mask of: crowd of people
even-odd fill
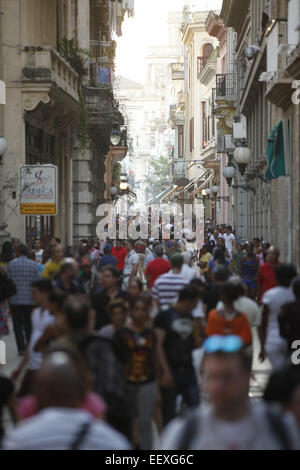
[[[300,279],[294,266],[280,261],[280,253],[275,247],[257,238],[250,242],[237,243],[231,227],[209,227],[205,231],[204,243],[199,253],[183,240],[82,240],[75,257],[65,251],[59,239],[52,239],[48,250],[43,249],[38,238],[30,248],[16,238],[3,244],[0,261],[0,337],[9,334],[8,314],[12,318],[15,340],[20,362],[9,378],[0,374],[0,441],[3,449],[139,449],[150,450],[156,448],[175,450],[300,449],[300,367],[295,359],[295,342],[300,347]],[[263,396],[256,404],[249,397],[253,358],[253,332],[257,329],[260,347],[258,353],[260,362],[270,361],[273,371]],[[10,412],[13,427],[7,431],[2,422],[2,412],[6,406]],[[201,351],[200,365],[195,363],[195,351]]]

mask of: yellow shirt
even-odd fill
[[[54,280],[60,270],[61,264],[61,262],[57,262],[50,259],[45,265],[42,275],[43,278],[47,278],[51,280],[52,281]]]
[[[208,251],[206,254],[201,256],[200,261],[200,263],[206,263],[206,267],[203,269],[201,269],[201,273],[204,273],[209,271],[209,269],[208,264],[212,257],[212,256]]]

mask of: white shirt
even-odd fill
[[[34,251],[35,255],[35,259],[36,263],[41,264],[43,263],[43,256],[44,250],[42,249],[41,248],[38,252]]]
[[[235,236],[231,232],[228,236],[226,233],[223,236],[224,241],[225,239],[225,246],[231,258],[232,255],[233,247],[233,241],[235,240]]]
[[[127,276],[130,276],[133,270],[133,265],[135,264],[139,264],[139,255],[134,251],[136,250],[131,250],[128,254],[125,259],[125,263],[124,267],[123,274]]]
[[[64,408],[49,408],[42,411],[35,416],[22,422],[9,432],[3,442],[3,448],[6,450],[69,450],[76,436],[80,431],[81,427],[87,422],[91,423],[91,426],[79,447],[82,450],[130,450],[130,445],[126,439],[104,422],[93,420],[90,414],[83,410]]]
[[[189,264],[184,263],[181,270],[180,275],[185,278],[191,281],[194,279],[199,277],[197,271],[193,268],[188,265]]]
[[[36,308],[32,314],[32,332],[29,345],[29,355],[28,368],[31,370],[37,370],[41,368],[43,358],[43,354],[40,352],[36,352],[33,350],[36,344],[43,334],[46,328],[50,325],[55,323],[55,317],[47,310],[42,311],[42,308]]]
[[[257,303],[251,299],[245,296],[243,296],[234,302],[233,306],[238,312],[243,313],[247,316],[249,323],[251,327],[259,326],[261,322],[261,310]],[[224,309],[224,304],[220,301],[216,307],[219,311]]]
[[[280,336],[278,318],[282,306],[288,303],[295,301],[295,297],[291,288],[281,287],[283,286],[279,286],[274,288],[267,291],[264,295],[262,301],[263,304],[268,306],[269,310],[269,319],[266,342],[265,347],[267,352],[276,349],[276,350],[281,349],[286,352],[286,340]]]
[[[250,403],[250,409],[248,415],[237,421],[233,422],[228,422],[216,418],[213,409],[210,405],[202,406],[195,412],[199,417],[199,431],[195,430],[194,435],[187,450],[282,450],[282,446],[274,432],[271,431],[269,423],[266,417],[266,405],[263,403]],[[163,434],[159,447],[160,449],[169,450],[175,450],[179,448],[180,440],[182,435],[183,423],[183,418],[178,418],[169,424]],[[292,449],[298,450],[300,441],[299,430],[296,425],[295,419],[289,414],[282,414],[282,418],[285,423],[289,435],[289,439]]]
[[[193,318],[197,319],[198,318],[205,318],[205,314],[203,306],[203,301],[201,300],[199,300],[198,304],[192,312],[192,314]]]

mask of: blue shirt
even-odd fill
[[[17,294],[11,297],[10,302],[13,305],[35,305],[32,296],[32,283],[38,281],[40,278],[40,270],[38,264],[35,262],[30,260],[25,256],[20,256],[20,257],[8,263],[6,270],[8,277],[13,281],[15,285],[17,290]]]
[[[111,255],[106,255],[101,258],[98,265],[98,270],[99,270],[104,266],[111,265],[116,266],[117,264],[117,258]]]

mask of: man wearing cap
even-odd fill
[[[112,245],[108,244],[104,247],[104,255],[100,260],[98,266],[98,271],[105,266],[110,265],[116,267],[118,261],[116,257],[114,256],[112,256]]]
[[[77,279],[78,289],[80,293],[84,294],[88,294],[88,295],[94,292],[96,286],[95,277],[93,276],[92,269],[92,265],[91,261],[89,257],[82,257],[80,263],[80,274]]]

